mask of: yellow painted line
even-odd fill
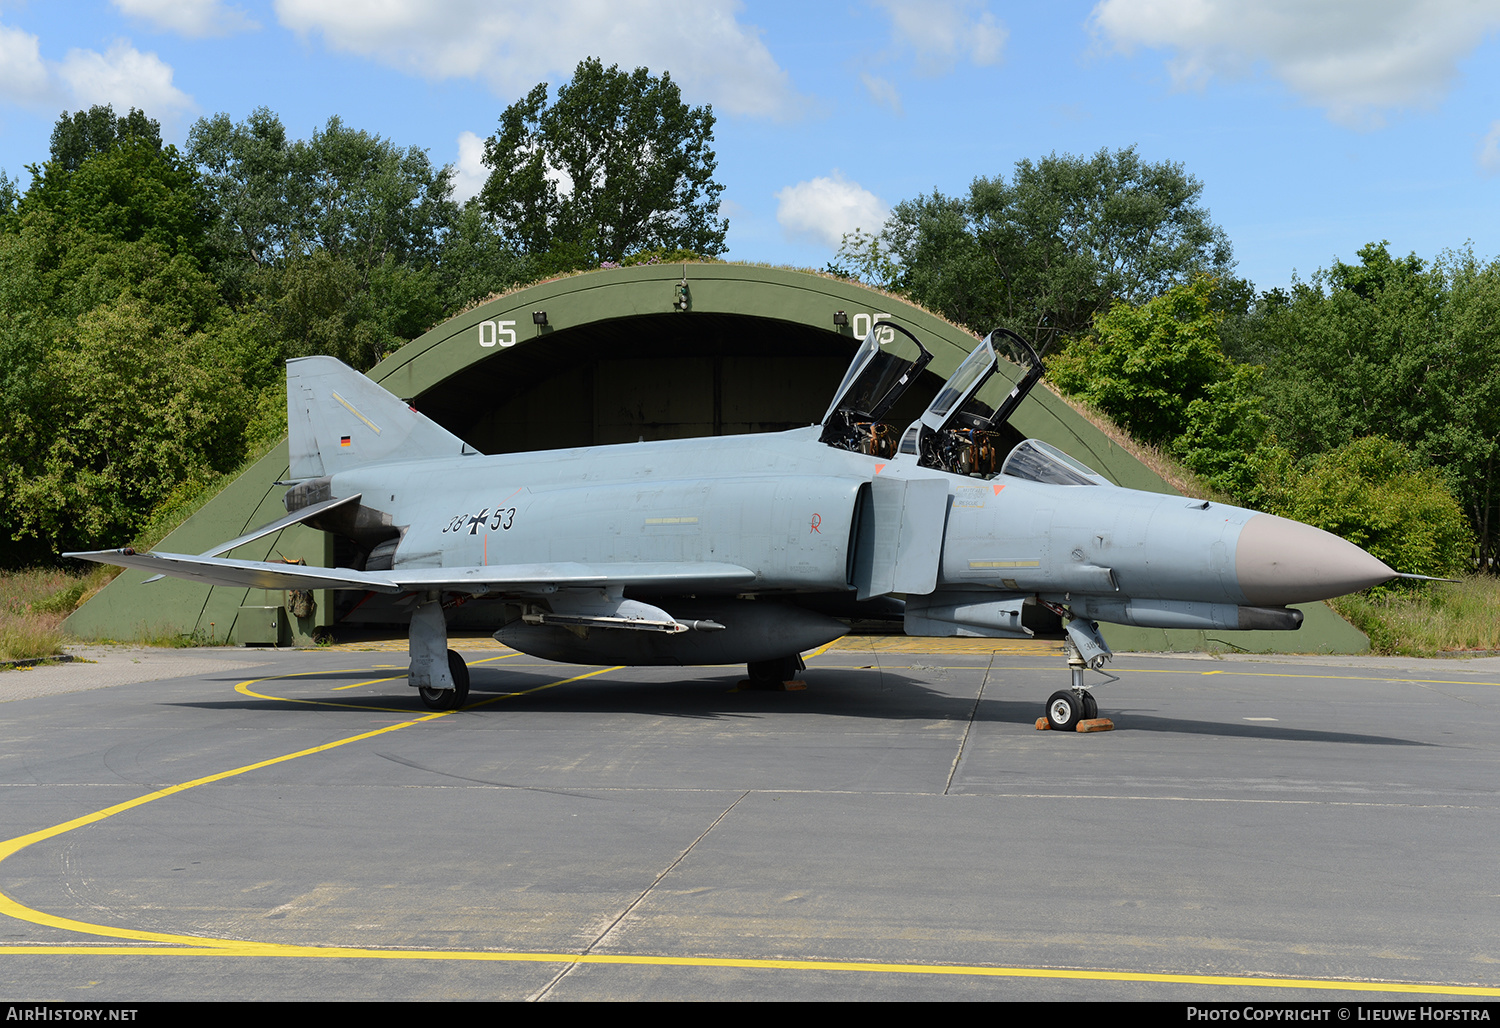
[[[1175,984],[1384,993],[1500,997],[1500,988],[1444,984],[1155,973],[1146,972],[911,963],[663,956],[659,955],[373,949],[254,943],[237,944],[233,949],[201,945],[208,940],[196,939],[197,947],[0,946],[0,954],[251,957],[280,957],[526,963],[541,963],[879,973]]]
[[[0,913],[29,923],[90,935],[168,944],[163,946],[0,946],[0,955],[69,955],[269,957],[577,964],[945,975],[980,977],[1104,981],[1411,994],[1500,997],[1500,987],[1381,981],[1351,981],[1045,968],[741,958],[679,957],[652,955],[415,950],[306,946],[182,935],[94,924],[34,910],[0,892]],[[201,786],[450,716],[458,711],[442,711],[157,790],[66,822],[0,843],[0,863],[26,848],[157,800]],[[533,693],[620,669],[612,666],[489,699],[481,704]],[[248,686],[304,674],[247,680],[235,688],[258,697]]]
[[[429,714],[403,722],[164,788],[42,830],[13,838],[0,844],[0,863],[28,847],[172,795],[308,755],[323,752],[390,733],[409,726],[450,716],[453,710]],[[0,891],[0,913],[24,921],[88,934],[199,946],[206,943],[233,948],[248,944],[234,940],[220,940],[97,925],[58,916],[27,908]]]
[[[399,675],[388,678],[381,678],[353,684],[334,687],[332,691],[342,691],[382,682],[395,680],[406,675]],[[480,660],[469,662],[470,666],[521,656],[518,652],[505,654]]]
[[[411,726],[447,717],[459,711],[441,711],[420,716],[403,722],[164,788],[45,829],[0,842],[0,862],[33,845],[178,793],[313,754],[325,752],[353,743],[370,739]],[[237,951],[249,946],[264,946],[268,944],[141,931],[93,924],[61,917],[26,907],[0,891],[0,913],[20,920],[81,933],[194,946],[208,945]],[[512,696],[523,695],[620,669],[614,667],[598,669],[581,675],[493,698],[470,706],[479,706]],[[248,680],[236,686],[236,691],[263,698],[282,699],[253,692],[248,687],[264,681],[304,676],[300,674]],[[385,708],[351,707],[360,710],[380,710]],[[324,703],[328,706],[345,707],[350,705]]]

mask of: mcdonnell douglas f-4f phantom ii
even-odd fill
[[[1083,674],[1112,657],[1097,622],[1164,628],[1295,630],[1303,616],[1289,604],[1328,598],[1387,581],[1398,573],[1350,542],[1300,523],[1229,505],[1121,488],[1043,441],[1022,438],[1007,420],[1043,372],[1038,356],[1021,337],[1000,329],[978,345],[909,428],[882,421],[932,357],[906,329],[882,321],[862,343],[820,425],[779,433],[676,440],[485,456],[356,371],[327,356],[288,362],[290,476],[285,518],[200,555],[110,550],[67,555],[220,585],[270,589],[340,589],[392,594],[410,607],[410,682],[430,709],[451,709],[466,702],[468,667],[447,645],[447,606],[468,598],[493,604],[497,640],[540,658],[586,664],[661,665],[748,663],[752,680],[785,681],[802,668],[800,654],[846,633],[844,618],[899,617],[910,636],[1028,637],[1039,615],[1063,626],[1072,682],[1045,706],[1052,728],[1067,729],[1098,711]],[[360,554],[355,567],[319,568],[225,558],[233,547],[299,522],[346,537]]]

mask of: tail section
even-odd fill
[[[455,456],[472,451],[458,438],[363,375],[330,356],[313,356],[287,361],[287,387],[290,475],[293,479],[319,478],[365,464],[414,458]]]

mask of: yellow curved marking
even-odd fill
[[[1180,974],[1098,970],[905,963],[854,962],[777,959],[686,957],[620,954],[591,954],[418,950],[391,950],[250,943],[219,947],[216,940],[184,938],[197,945],[185,947],[0,946],[0,955],[105,955],[140,956],[277,957],[577,964],[878,973],[1177,984],[1381,993],[1500,997],[1500,988],[1417,983]]]
[[[979,977],[1135,982],[1412,994],[1500,997],[1500,988],[1399,982],[1354,982],[1329,980],[994,966],[636,955],[380,949],[294,945],[153,932],[88,923],[28,908],[0,891],[0,913],[26,922],[83,934],[170,944],[166,946],[0,946],[0,955],[86,955],[343,958],[524,963],[546,963],[952,975]],[[0,843],[0,863],[30,846],[171,795],[312,754],[324,752],[458,713],[442,711],[157,790],[69,821]],[[621,669],[617,665],[482,701],[488,703],[512,696],[524,695]],[[235,687],[249,696],[248,686],[280,678],[303,677],[299,674],[248,680]]]
[[[449,716],[454,711],[444,711],[425,715],[411,720],[269,759],[164,788],[42,830],[0,842],[0,863],[30,846],[171,795],[311,754],[323,752],[392,732],[408,726]],[[206,939],[199,937],[149,932],[91,924],[38,911],[21,904],[0,891],[0,912],[16,919],[87,934],[201,946],[207,943],[228,949],[238,949],[248,944],[235,940]],[[266,680],[258,679],[244,684]]]
[[[381,678],[340,686],[333,687],[333,691],[343,691],[368,685],[399,679],[406,675],[398,675],[387,678]],[[481,664],[512,658],[522,654],[515,652],[468,662],[469,667]]]

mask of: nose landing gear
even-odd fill
[[[1099,719],[1097,701],[1084,683],[1084,672],[1089,669],[1095,670],[1111,682],[1119,678],[1102,671],[1102,665],[1114,656],[1100,633],[1097,622],[1074,618],[1066,621],[1064,643],[1070,675],[1070,688],[1054,693],[1047,702],[1044,718],[1038,719],[1037,728],[1061,731],[1096,731],[1113,729],[1113,724],[1106,719]],[[1067,618],[1066,610],[1053,607],[1055,612]]]

